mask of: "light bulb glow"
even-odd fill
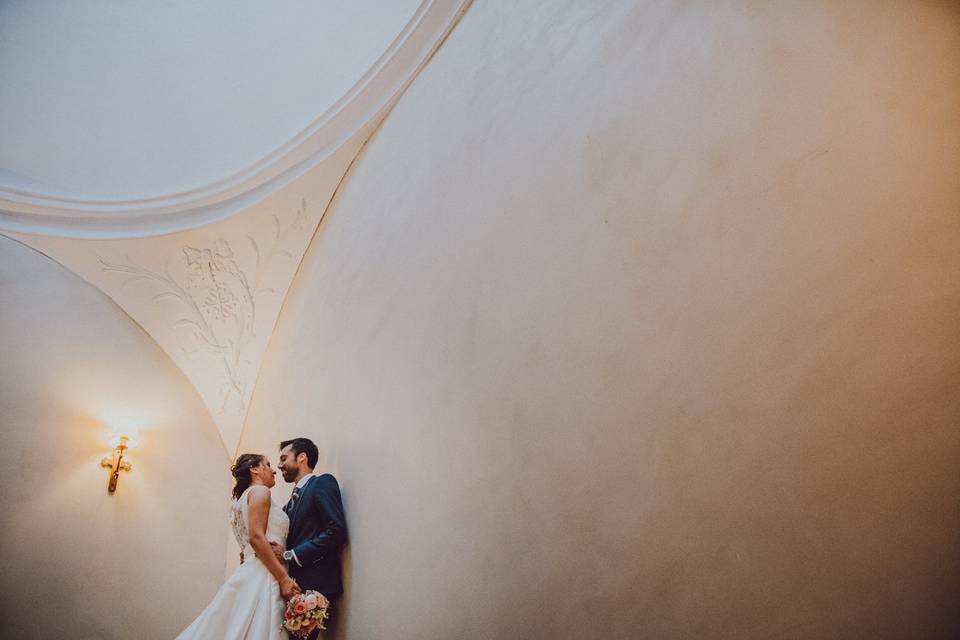
[[[128,450],[136,447],[139,443],[136,439],[123,435],[113,437],[110,441],[110,446],[115,449],[123,444]]]

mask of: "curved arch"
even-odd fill
[[[298,177],[333,153],[392,106],[456,23],[469,4],[469,0],[423,0],[410,21],[382,55],[350,90],[302,131],[269,154],[235,173],[198,188],[141,199],[103,200],[61,197],[40,191],[0,185],[0,230],[83,238],[115,238],[152,236],[192,228],[225,218],[258,201]]]
[[[195,386],[171,357],[169,353],[141,323],[113,298],[94,284],[90,282],[53,255],[14,236],[0,233],[0,238],[10,241],[47,260],[68,272],[84,286],[92,288],[135,327],[145,338],[155,345],[159,352],[169,361],[172,368],[177,371],[177,374],[184,377],[185,384],[198,394],[198,398],[206,413],[210,423],[202,424],[202,428],[210,428],[216,435],[216,440],[220,443],[225,459],[229,464],[233,459],[233,454],[230,450],[222,434],[216,427],[215,420],[208,407],[199,394]]]

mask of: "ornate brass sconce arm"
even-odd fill
[[[112,457],[104,457],[101,461],[101,467],[108,467],[111,471],[108,483],[108,491],[111,493],[115,492],[118,483],[120,471],[128,471],[132,470],[132,464],[128,461],[123,459],[124,453],[129,447],[129,438],[126,436],[121,436],[115,447]]]

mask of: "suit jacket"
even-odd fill
[[[340,556],[340,552],[347,539],[347,529],[339,486],[333,475],[325,474],[311,478],[303,488],[295,504],[287,513],[291,521],[287,538],[287,548],[293,550],[301,565],[292,560],[289,565],[289,572],[303,590],[316,590],[331,600],[343,592]]]

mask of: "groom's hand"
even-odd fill
[[[275,542],[270,542],[270,546],[273,553],[279,562],[283,563],[287,562],[283,558],[284,547]]]

